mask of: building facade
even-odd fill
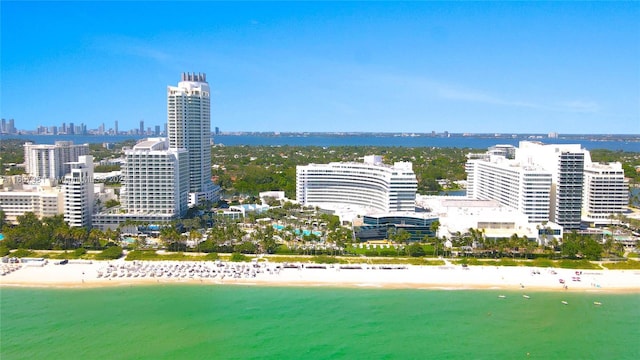
[[[169,142],[169,147],[173,149],[186,149],[188,153],[189,175],[189,205],[196,205],[206,201],[217,201],[219,197],[219,187],[215,186],[211,179],[211,144],[210,137],[211,131],[210,108],[210,89],[206,79],[206,74],[183,73],[181,80],[177,86],[167,86],[167,135]]]
[[[415,199],[417,188],[417,180],[412,168],[412,164],[408,162],[397,162],[392,166],[383,164],[381,156],[366,156],[363,163],[352,162],[346,163],[312,164],[296,167],[296,196],[299,203],[306,206],[343,205],[353,205],[379,212],[387,213],[392,212],[415,212]]]

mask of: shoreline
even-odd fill
[[[405,266],[391,265],[385,269],[382,265],[359,264],[346,268],[335,265],[297,264],[295,268],[286,268],[276,263],[257,264],[245,263],[206,262],[140,261],[129,262],[118,261],[95,261],[90,263],[59,265],[50,263],[40,266],[22,265],[20,269],[0,277],[0,288],[54,288],[83,289],[107,287],[186,285],[213,286],[304,287],[383,289],[466,290],[490,290],[530,292],[640,293],[640,270],[593,270],[483,266],[423,266],[413,265]]]

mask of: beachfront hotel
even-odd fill
[[[360,207],[367,212],[415,212],[415,199],[417,188],[417,181],[410,162],[397,162],[393,165],[382,164],[382,156],[365,156],[363,163],[349,162],[337,162],[326,164],[312,164],[296,167],[296,192],[297,200],[301,205],[328,208],[349,205]]]
[[[29,142],[24,144],[25,171],[31,176],[40,179],[53,179],[60,180],[71,171],[70,163],[77,162],[80,156],[89,155],[89,144],[74,145],[72,141],[56,141],[54,145],[46,144],[36,144]]]
[[[188,180],[189,170],[187,151],[183,149],[171,149],[166,138],[148,138],[136,144],[132,149],[125,151],[125,157],[126,161],[122,171],[121,206],[113,208],[94,217],[93,225],[103,230],[117,228],[119,224],[128,220],[151,223],[151,224],[166,223],[185,214],[188,208],[188,198],[189,184]]]
[[[198,73],[182,73],[181,80],[177,86],[167,86],[167,133],[170,149],[184,149],[188,150],[189,178],[189,205],[194,206],[206,201],[217,201],[219,197],[220,186],[214,185],[211,179],[211,150],[210,135],[211,131],[210,108],[210,89],[206,79],[206,74]]]

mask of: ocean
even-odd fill
[[[529,292],[530,299],[524,299],[519,291],[473,290],[412,290],[357,288],[160,285],[81,289],[1,288],[0,356],[3,360],[43,358],[52,359],[519,359],[640,359],[640,294],[565,293],[561,292]]]
[[[320,146],[324,147],[335,146],[376,146],[399,147],[427,147],[484,149],[497,144],[517,145],[522,140],[528,140],[524,135],[514,138],[471,137],[456,136],[452,137],[406,137],[386,135],[339,136],[328,134],[326,135],[292,136],[220,135],[212,138],[214,143],[229,146],[245,145],[250,146]],[[110,136],[86,135],[0,135],[0,141],[10,138],[18,138],[25,141],[29,140],[39,144],[51,144],[59,140],[70,140],[77,144],[88,143],[121,142],[125,140],[141,139],[141,136],[126,135]],[[571,144],[580,144],[587,150],[602,149],[640,152],[640,142],[637,137],[635,141],[609,140],[593,140],[586,136],[584,139],[564,138],[551,139],[545,138],[539,138],[533,139],[544,143]]]

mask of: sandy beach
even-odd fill
[[[62,266],[50,261],[43,265],[15,264],[17,269],[0,276],[0,286],[41,287],[68,287],[72,288],[164,284],[200,284],[207,285],[230,284],[270,286],[309,286],[446,289],[495,289],[512,290],[636,292],[640,292],[640,270],[577,270],[549,268],[477,266],[464,267],[459,265],[431,266],[353,264],[349,265],[291,264],[268,263],[187,262],[169,261],[117,261],[70,262]]]

